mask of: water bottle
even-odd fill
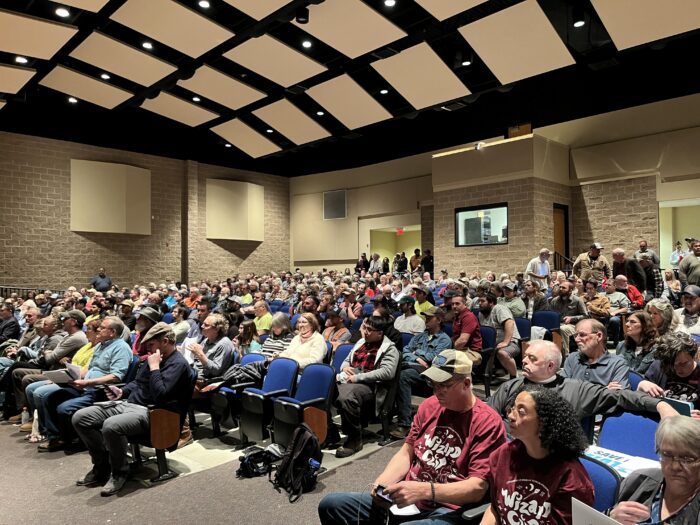
[[[24,407],[21,416],[21,423],[22,425],[26,424],[30,422],[30,416],[27,407]]]
[[[310,469],[313,473],[317,472],[320,468],[322,464],[313,458],[309,458],[309,465]]]

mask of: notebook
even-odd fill
[[[572,498],[572,525],[620,525],[618,522],[580,501],[575,498]]]

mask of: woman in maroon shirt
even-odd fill
[[[571,498],[575,497],[588,505],[593,505],[594,492],[592,483],[586,471],[577,458],[587,446],[583,432],[571,405],[552,390],[534,386],[519,393],[508,413],[513,441],[504,445],[491,455],[489,479],[491,503],[482,520],[481,525],[512,524],[543,525],[562,525],[571,523]]]

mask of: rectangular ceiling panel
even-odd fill
[[[323,127],[286,99],[282,99],[269,105],[254,111],[253,114],[297,144],[302,144],[314,141],[323,138],[331,136]]]
[[[14,13],[8,11],[0,10],[0,51],[47,60],[52,58],[77,32],[78,28],[72,26]]]
[[[426,43],[422,43],[391,57],[372,63],[372,67],[386,79],[393,87],[417,109],[421,109],[447,101],[467,96],[471,93],[466,87],[445,64],[437,54]]]
[[[432,14],[436,18],[441,21],[468,10],[478,5],[486,2],[488,0],[415,0],[421,7]]]
[[[1,100],[0,101],[0,111],[6,104],[6,102]]]
[[[110,0],[61,0],[60,3],[64,5],[70,6],[95,13],[99,12],[108,2]]]
[[[70,56],[91,64],[104,70],[131,80],[145,86],[149,86],[174,72],[177,68],[157,58],[102,34],[95,32],[85,39],[75,50],[71,52]]]
[[[42,85],[86,101],[111,109],[129,99],[133,94],[109,84],[61,66],[57,66],[39,82]]]
[[[178,84],[187,89],[219,103],[229,108],[236,110],[249,104],[265,97],[264,93],[245,84],[206,65],[204,65],[196,71],[194,76],[191,79],[178,81]]]
[[[129,0],[109,18],[188,55],[193,58],[197,58],[206,52],[234,36],[232,32],[202,16],[195,11],[171,0]]]
[[[201,107],[165,92],[161,92],[155,99],[146,99],[141,107],[166,117],[194,127],[219,117],[217,113],[212,112]]]
[[[254,158],[258,158],[281,150],[277,145],[238,119],[233,119],[229,121],[211,128],[211,130],[242,151]]]
[[[462,27],[458,30],[503,85],[534,76],[574,64],[575,61],[546,16],[535,0],[526,1]]]
[[[32,69],[20,67],[4,65],[0,64],[0,92],[6,93],[15,94],[33,77],[36,71]]]
[[[264,35],[258,38],[252,38],[224,54],[225,57],[284,87],[288,87],[325,71],[326,68],[310,58],[268,35]]]
[[[306,93],[322,106],[349,129],[354,129],[392,118],[391,114],[348,75],[342,75],[331,80],[310,88]]]
[[[227,3],[257,20],[261,20],[271,14],[288,4],[291,0],[223,0]]]
[[[700,2],[696,0],[675,0],[671,2],[661,2],[657,0],[618,0],[614,2],[607,0],[592,0],[592,4],[616,46],[618,50],[622,50],[700,28]]]
[[[355,58],[402,38],[407,34],[360,0],[327,0],[319,5],[309,5],[309,22],[303,25],[294,22],[299,28],[329,45],[350,58]]]

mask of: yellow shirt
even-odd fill
[[[248,293],[242,296],[239,296],[239,300],[242,305],[250,305],[253,301],[253,299],[250,293]]]
[[[72,364],[79,366],[82,368],[87,367],[91,359],[94,352],[94,348],[91,343],[87,343],[87,344],[80,348],[74,355],[71,361]]]
[[[420,315],[423,320],[425,321],[425,317],[422,313],[427,310],[433,306],[430,302],[426,300],[422,303],[416,302],[414,306],[415,308],[416,314]]]
[[[256,317],[254,320],[255,325],[258,332],[263,331],[270,331],[272,319],[272,315],[268,312],[266,314],[260,317]]]

